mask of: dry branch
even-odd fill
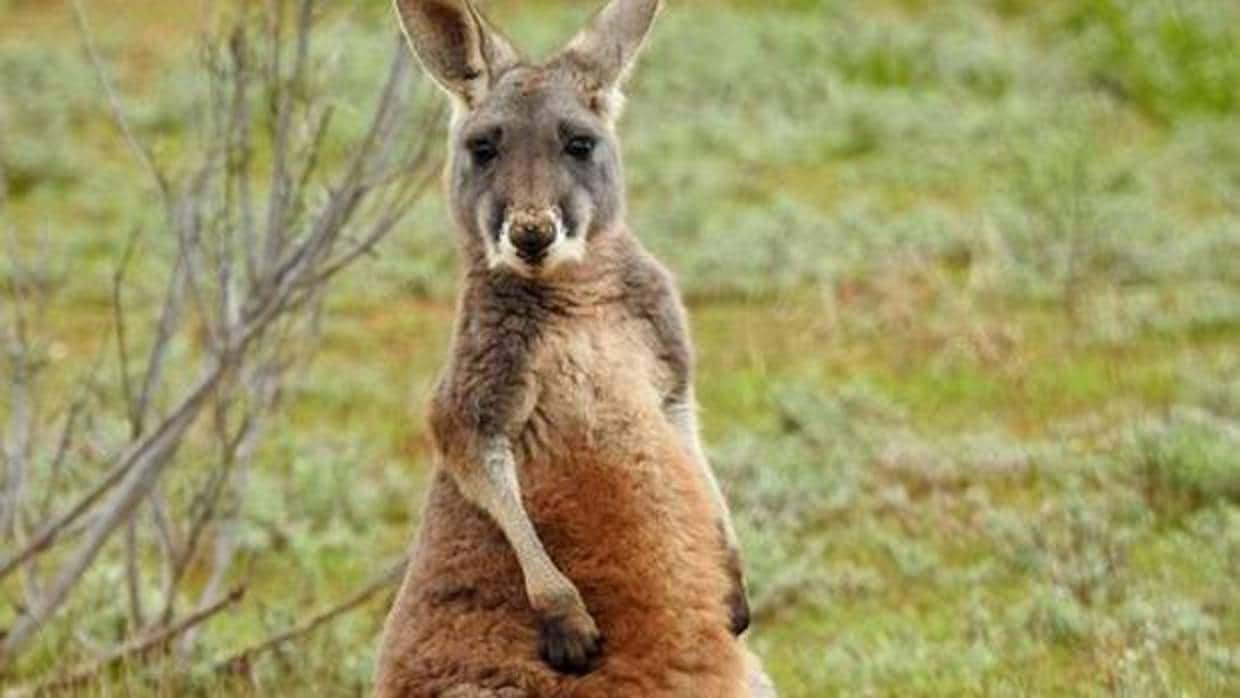
[[[144,660],[165,651],[176,638],[191,629],[205,622],[242,599],[245,591],[243,587],[237,587],[221,598],[188,615],[176,623],[156,632],[129,641],[105,654],[99,658],[72,668],[34,686],[9,690],[4,694],[5,698],[33,698],[38,696],[53,695],[62,691],[87,684],[109,668],[124,662]]]
[[[299,625],[276,634],[217,663],[216,668],[220,672],[248,675],[252,667],[253,660],[258,656],[311,633],[320,627],[360,607],[378,594],[390,588],[400,581],[408,562],[404,558],[357,592],[338,604],[322,611]]]

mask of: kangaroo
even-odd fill
[[[738,547],[726,503],[700,445],[692,380],[692,351],[683,304],[668,272],[644,249],[625,224],[625,195],[615,123],[621,107],[620,87],[660,7],[660,0],[611,0],[564,49],[542,63],[529,62],[466,0],[394,0],[401,25],[416,58],[453,100],[446,181],[464,263],[450,360],[431,398],[429,418],[437,465],[408,571],[385,626],[375,692],[385,698],[433,696],[728,696],[775,695],[759,665],[737,636],[747,628],[749,615]]]

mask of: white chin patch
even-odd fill
[[[539,262],[533,265],[521,258],[510,237],[510,224],[507,220],[503,225],[497,242],[487,238],[486,251],[488,267],[494,269],[505,267],[524,277],[532,278],[548,274],[566,265],[581,262],[585,254],[585,241],[581,235],[569,237],[561,219],[557,214],[554,218],[555,226],[555,237]]]

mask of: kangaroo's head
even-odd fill
[[[452,96],[455,108],[450,131],[448,177],[451,206],[470,253],[482,256],[488,267],[528,277],[544,276],[588,261],[592,244],[623,227],[624,189],[618,144],[614,129],[621,102],[619,88],[659,8],[660,0],[611,0],[566,47],[542,63],[529,63],[501,34],[492,28],[469,0],[395,0],[401,23],[412,50],[435,81]]]

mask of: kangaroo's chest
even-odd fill
[[[663,420],[661,405],[671,378],[658,360],[652,332],[646,323],[620,312],[611,312],[558,325],[549,329],[533,359],[524,439],[530,447],[553,457],[559,452],[607,444],[609,437],[650,428],[651,423]]]
[[[527,509],[552,554],[563,556],[579,546],[571,541],[582,532],[648,532],[684,526],[684,517],[693,517],[709,503],[699,477],[662,405],[671,384],[670,370],[660,361],[653,329],[640,319],[617,313],[556,328],[532,362],[528,409],[515,440],[521,488]],[[632,559],[633,569],[647,566]]]

